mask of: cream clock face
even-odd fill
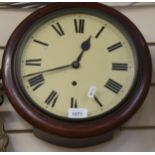
[[[134,48],[130,40],[122,29],[114,23],[102,18],[88,14],[80,13],[68,14],[42,21],[33,28],[24,38],[22,43],[18,49],[18,59],[17,64],[19,72],[18,78],[19,82],[22,87],[24,92],[32,102],[32,103],[45,112],[61,117],[71,119],[86,119],[104,114],[118,106],[129,93],[136,79],[137,67],[137,56]]]

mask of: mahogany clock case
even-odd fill
[[[152,69],[150,53],[146,43],[142,35],[133,23],[126,17],[117,11],[109,7],[102,4],[96,3],[77,3],[56,3],[50,4],[43,8],[38,10],[24,20],[16,29],[11,36],[8,42],[4,53],[2,65],[2,75],[4,87],[6,91],[8,97],[11,103],[20,115],[37,129],[46,133],[51,134],[55,136],[62,137],[68,139],[89,139],[91,142],[91,138],[95,137],[102,140],[97,140],[96,143],[102,142],[103,137],[99,135],[103,135],[112,131],[123,123],[133,115],[139,108],[142,104],[146,96],[150,86],[151,81]],[[138,57],[138,73],[136,82],[130,93],[128,95],[119,106],[111,111],[105,115],[92,119],[93,120],[77,121],[63,120],[52,116],[45,113],[33,105],[32,105],[30,100],[23,93],[16,80],[16,75],[14,67],[16,51],[19,43],[24,35],[31,27],[34,23],[38,21],[42,18],[50,14],[54,14],[56,12],[63,11],[65,10],[73,9],[90,10],[95,11],[100,14],[106,14],[109,16],[122,26],[132,40],[136,49]],[[63,145],[71,146],[63,141]],[[86,140],[81,146],[83,145],[87,146]],[[76,144],[73,146],[77,146],[80,144]]]

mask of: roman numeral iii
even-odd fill
[[[28,80],[30,86],[33,87],[33,91],[34,91],[44,84],[44,78],[42,74],[40,74]]]
[[[52,27],[59,36],[61,36],[65,35],[65,34],[60,24],[58,23],[57,23],[54,25],[55,24],[51,25]]]
[[[77,108],[78,107],[77,102],[77,100],[72,97],[71,100],[70,108]]]
[[[58,94],[56,91],[52,91],[49,95],[45,101],[45,103],[49,105],[50,103],[52,108],[53,107],[54,107],[58,98],[59,95]]]
[[[111,91],[117,94],[119,93],[122,87],[122,85],[118,83],[111,79],[109,79],[105,85],[105,87],[109,89]]]
[[[85,21],[84,19],[78,19],[80,20],[74,19],[75,32],[78,33],[84,33],[84,29]]]
[[[128,69],[128,64],[124,63],[112,63],[112,70],[117,71],[127,71]]]

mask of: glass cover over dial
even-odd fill
[[[48,114],[67,119],[80,119],[93,118],[105,114],[119,105],[126,98],[134,84],[136,78],[137,68],[137,55],[131,39],[123,28],[111,18],[105,15],[105,17],[101,17],[95,14],[88,13],[84,13],[80,12],[62,14],[54,16],[50,15],[46,19],[42,19],[34,24],[30,30],[26,33],[18,47],[16,57],[15,68],[17,77],[17,81],[22,89],[22,91],[33,105]]]

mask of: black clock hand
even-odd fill
[[[81,60],[85,52],[89,50],[91,46],[90,42],[91,38],[91,35],[87,40],[82,43],[81,46],[82,51],[78,57],[75,62],[79,63]]]
[[[25,75],[22,77],[24,78],[36,75],[37,74],[45,73],[55,71],[64,69],[69,68],[73,66],[74,65],[70,64],[69,65],[57,67],[55,68],[45,70],[33,73]]]

